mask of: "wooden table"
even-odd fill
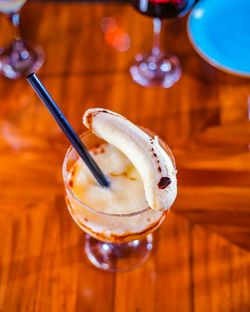
[[[84,235],[71,219],[64,202],[64,192],[61,174],[61,166],[68,143],[50,115],[24,80],[12,81],[0,77],[0,232],[1,251],[0,264],[0,311],[56,311],[107,311],[126,312],[231,311],[242,312],[250,310],[250,124],[248,119],[247,102],[250,98],[250,80],[237,78],[218,72],[199,58],[190,45],[185,30],[185,19],[176,21],[166,26],[162,38],[164,48],[168,47],[181,57],[184,69],[184,76],[172,89],[151,88],[147,90],[137,85],[131,80],[128,69],[136,52],[150,49],[152,36],[151,20],[136,13],[129,5],[72,3],[68,4],[34,2],[26,4],[22,14],[22,32],[24,36],[42,45],[46,53],[46,62],[39,75],[78,132],[84,132],[81,117],[86,108],[100,106],[114,110],[125,115],[136,123],[154,130],[168,142],[175,154],[178,168],[179,190],[178,198],[168,218],[156,234],[158,245],[149,261],[141,267],[131,272],[115,274],[102,272],[90,265],[83,254]],[[130,50],[120,53],[112,47],[100,27],[102,18],[114,16],[120,28],[132,38]],[[2,17],[1,22],[1,45],[11,38],[10,29]]]

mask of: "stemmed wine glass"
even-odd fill
[[[196,0],[134,0],[134,7],[141,13],[148,16],[153,17],[154,40],[152,49],[150,53],[141,54],[137,55],[134,62],[130,68],[131,75],[134,81],[143,86],[148,86],[159,85],[165,88],[171,87],[174,83],[178,81],[181,75],[182,71],[180,62],[177,56],[170,54],[164,54],[160,47],[160,35],[162,23],[162,19],[168,18],[167,19],[184,16],[191,8],[195,1]]]
[[[21,37],[19,28],[20,14],[19,12],[20,10],[27,0],[0,0],[0,13],[8,17],[13,26],[14,32],[15,37],[12,43],[7,47],[0,50],[0,72],[5,76],[11,79],[16,79],[27,75],[32,72],[36,72],[42,65],[44,61],[44,53],[40,46],[36,46],[25,40]]]

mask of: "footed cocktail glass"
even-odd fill
[[[153,237],[152,233],[160,226],[168,211],[157,211],[147,207],[142,210],[127,214],[111,214],[96,210],[95,207],[87,207],[74,193],[72,187],[72,169],[75,162],[79,157],[75,149],[71,146],[66,154],[63,165],[63,175],[66,191],[66,203],[69,211],[72,217],[79,227],[86,233],[85,252],[88,258],[92,264],[101,269],[114,272],[119,271],[126,271],[134,268],[143,263],[148,257],[153,247]],[[105,142],[93,134],[88,130],[81,136],[81,140],[89,150]],[[161,145],[171,158],[174,164],[174,158],[169,148],[164,142],[160,140]]]

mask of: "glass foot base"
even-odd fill
[[[160,86],[166,88],[168,88],[175,84],[180,78],[182,73],[182,70],[180,62],[177,56],[173,55],[161,55],[157,56],[148,54],[142,55],[137,55],[135,61],[130,68],[130,72],[132,77],[134,81],[141,85],[146,87],[153,86]]]
[[[145,239],[139,240],[135,240],[131,242],[127,243],[119,244],[106,243],[98,240],[94,238],[87,234],[86,236],[85,249],[86,254],[91,263],[98,268],[101,269],[112,272],[118,272],[131,270],[140,265],[145,261],[146,261],[153,247],[153,238],[152,234],[147,235]]]
[[[6,77],[12,79],[17,79],[23,76],[24,77],[33,72],[36,72],[42,65],[44,61],[44,54],[42,48],[38,46],[33,45],[27,41],[21,39],[14,41],[8,48],[0,50],[0,73]]]

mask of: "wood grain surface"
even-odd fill
[[[152,38],[152,20],[138,14],[128,5],[106,4],[27,2],[22,12],[21,30],[25,37],[43,46],[46,54],[46,63],[38,74],[79,134],[84,131],[80,118],[87,108],[99,106],[109,108],[127,116],[134,122],[155,131],[167,141],[175,154],[178,170],[179,192],[177,201],[167,219],[156,234],[158,245],[152,256],[145,265],[131,272],[113,274],[100,271],[89,264],[83,253],[84,235],[71,218],[65,206],[61,169],[64,154],[69,144],[49,114],[40,102],[25,80],[13,81],[0,77],[0,238],[1,245],[0,268],[0,312],[32,311],[45,312],[69,311],[104,312],[108,311],[123,312],[192,312],[250,312],[250,123],[248,117],[248,102],[250,98],[250,80],[233,77],[218,71],[203,61],[194,51],[188,40],[185,29],[186,19],[177,20],[167,24],[162,35],[163,49],[170,49],[182,59],[184,73],[180,81],[170,89],[153,88],[145,89],[135,84],[129,76],[129,66],[136,52],[150,50]],[[114,17],[120,30],[131,37],[131,46],[128,51],[120,52],[115,49],[101,28],[104,17]],[[11,29],[2,16],[0,22],[0,47],[11,41]]]

